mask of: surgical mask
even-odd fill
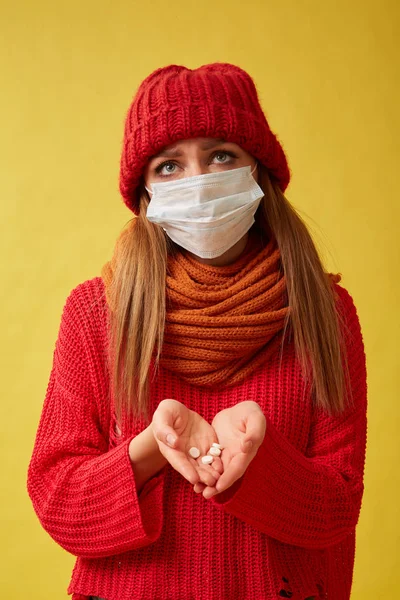
[[[209,173],[166,182],[152,183],[152,190],[146,189],[152,196],[147,209],[147,218],[162,227],[174,242],[198,256],[204,258],[215,258],[227,251],[245,235],[254,222],[254,215],[264,194],[252,175],[256,167],[243,167],[215,173]]]

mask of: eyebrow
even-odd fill
[[[156,154],[151,157],[151,159],[155,159],[161,157],[161,156],[171,158],[175,158],[181,156],[183,152],[179,148],[179,142],[168,148],[164,148]],[[222,138],[214,138],[205,141],[201,145],[201,150],[205,151],[217,146],[222,143],[226,143],[226,140]]]

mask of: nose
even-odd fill
[[[202,162],[193,160],[188,165],[184,172],[184,177],[189,177],[196,176],[204,174],[211,172],[211,168],[210,165],[204,165]]]

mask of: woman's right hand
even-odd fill
[[[201,462],[201,457],[206,455],[213,442],[218,442],[214,429],[206,420],[197,413],[189,409],[179,401],[171,399],[165,399],[160,402],[153,415],[151,427],[160,451],[172,466],[176,470],[193,485],[200,482],[213,487],[223,471],[222,463],[219,457],[214,457],[212,465],[206,465]],[[189,451],[190,447],[197,447],[200,451],[200,456],[197,460],[190,456]]]

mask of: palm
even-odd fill
[[[234,407],[221,411],[215,415],[212,424],[215,432],[216,432],[219,442],[227,452],[225,454],[233,457],[239,453],[242,453],[242,444],[246,438],[246,427],[244,421],[239,416],[237,409],[240,405],[233,406]]]
[[[200,481],[208,486],[214,486],[222,470],[222,461],[216,457],[211,465],[204,465],[201,461],[201,456],[206,455],[213,442],[218,441],[213,427],[205,419],[176,400],[163,400],[159,405],[153,416],[153,431],[159,447],[160,451],[169,463],[189,481],[194,484]],[[200,457],[196,460],[189,455],[189,449],[196,446],[200,451]],[[168,434],[174,435],[177,439],[175,444],[171,447],[165,439]]]

